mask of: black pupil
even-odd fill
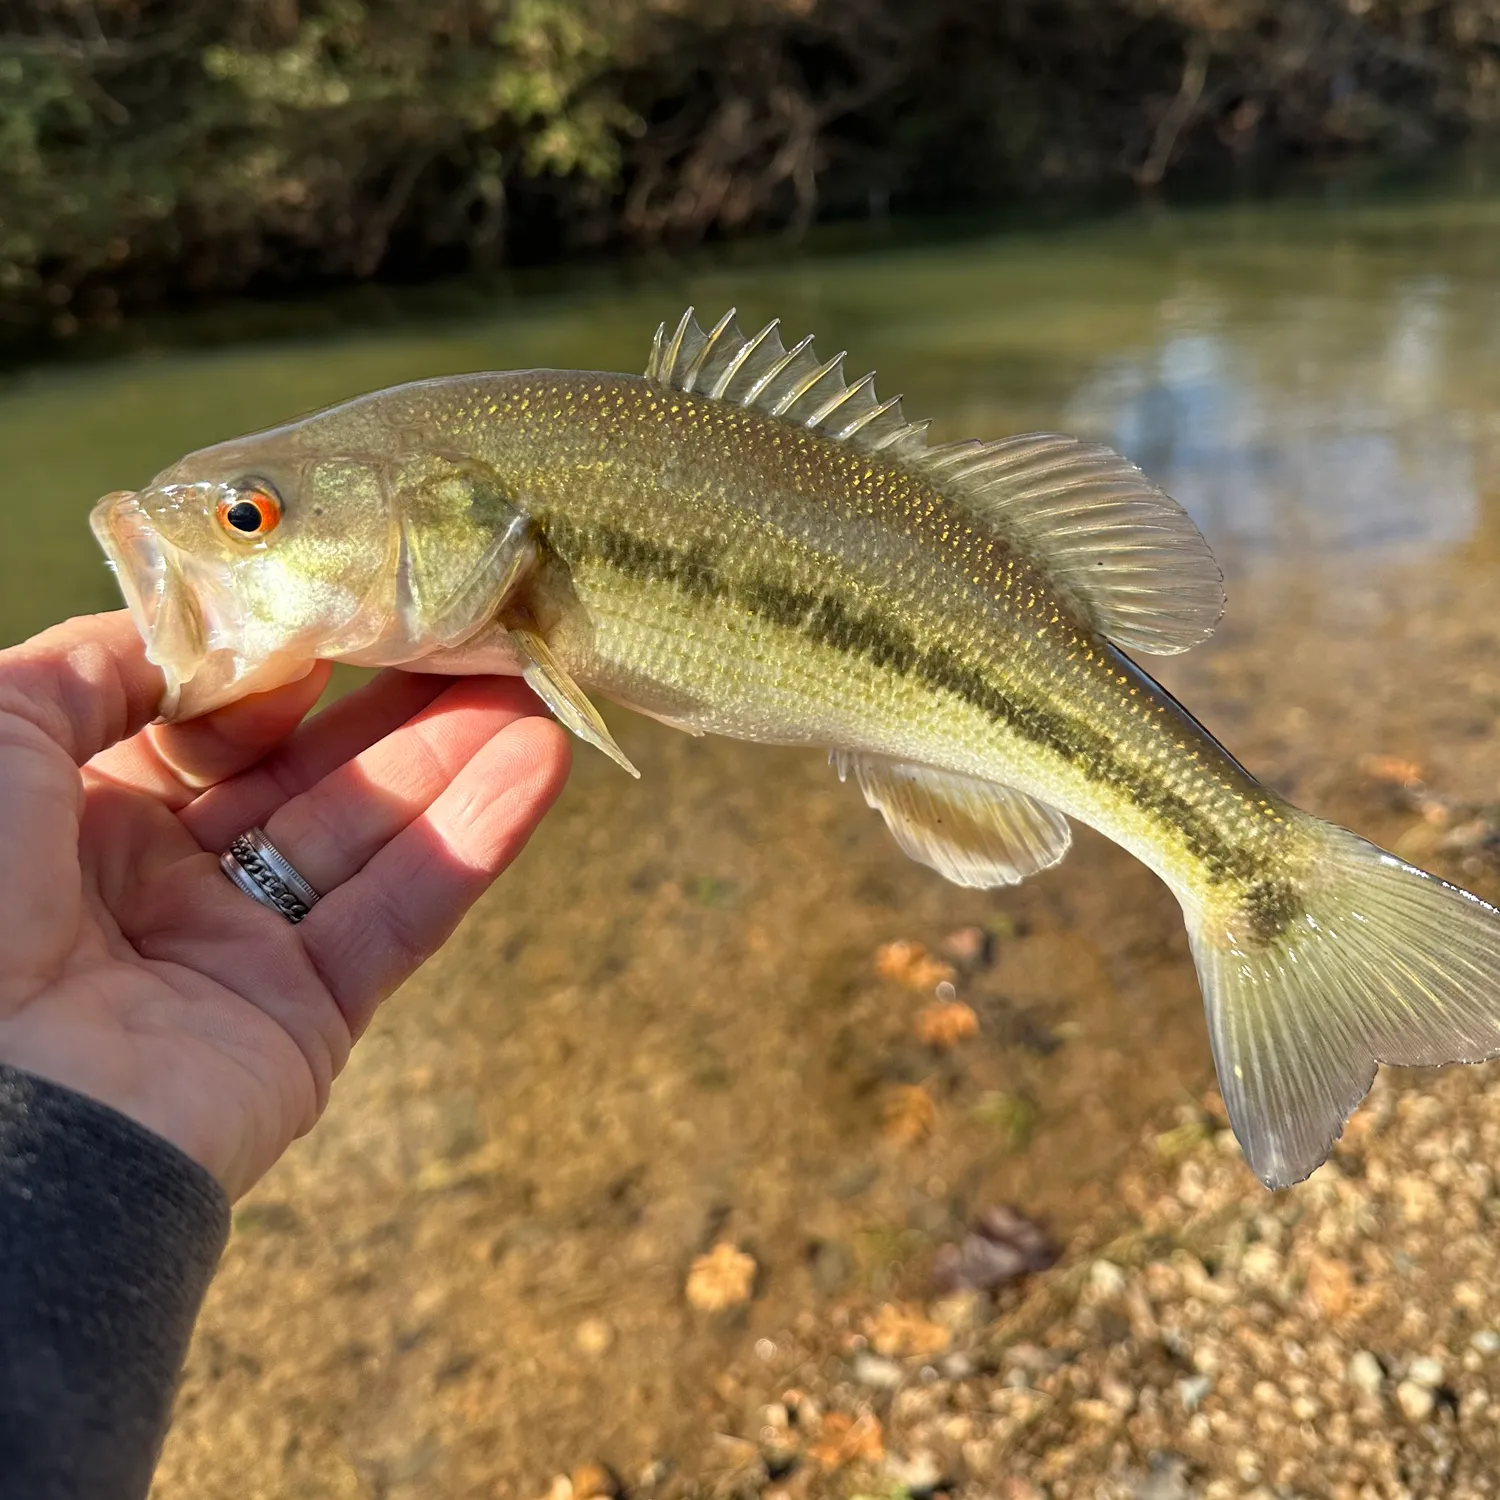
[[[261,529],[262,519],[260,511],[252,502],[240,501],[231,506],[226,512],[225,519],[231,527],[246,533],[252,533]]]

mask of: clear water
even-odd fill
[[[357,336],[186,353],[139,354],[110,363],[49,369],[0,384],[6,547],[0,557],[0,640],[12,640],[71,612],[107,606],[115,598],[83,523],[91,500],[107,490],[137,486],[185,451],[385,384],[468,369],[544,366],[639,370],[654,326],[691,301],[709,316],[735,303],[745,323],[780,316],[789,334],[818,333],[821,347],[849,347],[851,369],[877,368],[884,392],[904,391],[909,414],[934,417],[939,437],[992,436],[1038,427],[1069,429],[1119,446],[1182,500],[1220,551],[1297,559],[1312,549],[1446,547],[1472,534],[1495,484],[1500,358],[1500,194],[1479,193],[1347,206],[1317,201],[1183,212],[1145,210],[1089,226],[805,259],[506,302],[492,317]]]
[[[685,737],[621,713],[611,720],[643,781],[580,749],[569,789],[522,858],[436,959],[376,1018],[319,1125],[248,1199],[203,1319],[156,1494],[209,1500],[254,1494],[542,1495],[553,1475],[600,1458],[628,1476],[660,1458],[688,1477],[723,1459],[714,1431],[756,1432],[756,1409],[796,1374],[777,1363],[792,1325],[808,1348],[841,1348],[836,1309],[923,1292],[926,1258],[987,1203],[1012,1203],[1066,1233],[1113,1213],[1118,1164],[1212,1081],[1196,985],[1175,904],[1139,864],[1086,834],[1061,867],[1010,891],[962,892],[901,857],[877,820],[816,756]],[[1452,849],[1359,770],[1370,753],[1417,761],[1430,786],[1464,806],[1500,800],[1500,192],[1138,213],[1061,230],[925,238],[684,274],[657,268],[604,288],[595,277],[446,323],[41,370],[0,384],[0,642],[116,598],[84,523],[97,494],[140,484],[185,450],[391,382],[468,369],[537,366],[641,369],[653,327],[691,301],[710,317],[728,304],[843,348],[946,439],[1058,427],[1107,440],[1137,460],[1193,511],[1226,567],[1230,610],[1213,643],[1162,666],[1168,683],[1248,765],[1290,796],[1496,898],[1500,864]],[[919,996],[878,978],[875,948],[898,937],[934,944],[966,922],[1000,933],[994,967],[959,979],[981,1034],[942,1058],[913,1040]],[[743,1318],[706,1322],[683,1305],[684,1269],[720,1235],[754,1249],[761,1289]],[[881,1124],[891,1089],[919,1084],[935,1099],[931,1137],[897,1148]],[[997,1127],[996,1101],[1025,1100],[1029,1132]]]

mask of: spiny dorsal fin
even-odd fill
[[[781,341],[777,320],[749,338],[740,331],[732,309],[706,334],[689,308],[670,337],[663,323],[657,330],[646,375],[654,383],[757,410],[855,446],[859,451],[905,457],[924,451],[927,422],[909,423],[902,415],[899,397],[882,403],[875,394],[873,372],[848,385],[842,373],[843,353],[820,363],[808,336],[788,350]]]
[[[654,383],[749,408],[900,462],[970,510],[1041,565],[1103,634],[1121,645],[1157,654],[1178,653],[1209,637],[1223,610],[1222,576],[1204,539],[1186,513],[1132,463],[1105,447],[1050,433],[1031,434],[989,443],[970,441],[929,448],[925,422],[911,423],[902,414],[899,397],[882,403],[875,393],[873,373],[849,385],[842,375],[843,354],[820,363],[808,337],[787,351],[774,321],[752,337],[742,334],[731,310],[706,334],[689,308],[670,336],[663,323],[656,332],[646,377]]]

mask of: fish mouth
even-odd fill
[[[104,496],[92,509],[90,525],[115,574],[130,613],[146,647],[146,658],[161,669],[167,684],[160,710],[162,717],[172,717],[184,684],[191,679],[208,654],[203,617],[176,550],[160,536],[138,503],[138,492],[120,491]]]

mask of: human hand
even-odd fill
[[[125,612],[73,620],[0,654],[0,1060],[89,1095],[147,1126],[210,1170],[233,1199],[241,1195],[322,1112],[334,1079],[378,1004],[442,944],[471,904],[512,860],[563,787],[569,764],[568,739],[518,680],[384,674],[302,725],[330,669],[182,725],[151,725],[164,686]],[[298,926],[240,892],[218,868],[218,856],[236,835],[257,824],[324,898]]]

